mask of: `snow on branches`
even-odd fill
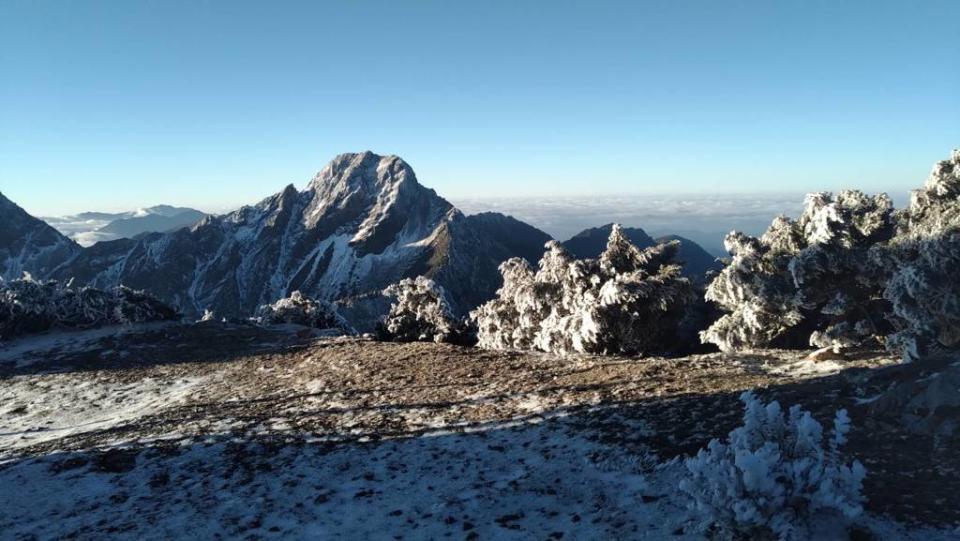
[[[387,340],[407,342],[417,341],[440,342],[450,342],[459,337],[460,330],[447,302],[444,289],[434,281],[423,276],[405,279],[384,289],[383,294],[394,299],[389,312],[379,328],[380,335]]]
[[[70,283],[64,285],[54,281],[39,282],[26,273],[23,278],[0,283],[0,338],[4,339],[20,335],[45,331],[52,328],[83,329],[106,325],[177,319],[179,315],[174,309],[144,292],[120,286],[105,290],[88,287],[76,288]]]
[[[640,250],[627,239],[619,225],[614,225],[605,250],[598,259],[574,259],[558,242],[550,241],[536,271],[523,259],[513,258],[503,263],[500,268],[504,282],[496,297],[470,314],[478,329],[478,346],[491,349],[532,349],[557,353],[645,354],[672,351],[681,346],[678,331],[694,296],[692,283],[681,275],[681,266],[672,263],[678,247],[675,241]]]
[[[850,428],[850,420],[845,410],[836,411],[833,429],[825,441],[822,426],[806,411],[795,405],[785,415],[777,401],[765,404],[749,391],[740,396],[745,406],[742,426],[730,432],[726,441],[713,440],[694,457],[686,459],[687,476],[680,484],[680,489],[692,498],[692,507],[702,519],[699,527],[704,531],[711,529],[731,538],[754,538],[774,535],[781,539],[807,539],[821,537],[812,532],[819,528],[836,526],[862,513],[862,483],[867,471],[858,461],[845,464],[840,452]]]
[[[937,163],[923,188],[914,191],[908,209],[895,212],[886,194],[869,197],[858,191],[844,191],[833,197],[827,193],[809,194],[803,214],[795,221],[779,216],[760,239],[734,232],[727,236],[726,246],[733,258],[707,289],[706,298],[728,313],[700,334],[702,339],[728,351],[774,346],[846,347],[879,342],[908,361],[940,351],[960,349],[960,280],[956,280],[956,269],[960,268],[960,151],[954,151],[949,159]]]
[[[937,350],[960,348],[960,279],[956,276],[960,265],[960,150],[954,150],[950,158],[935,165],[925,185],[912,193],[910,205],[900,216],[897,234],[887,249],[873,254],[875,264],[890,271],[883,296],[892,304],[893,318],[897,331],[887,338],[888,348],[899,353],[908,361],[930,354]]]
[[[253,321],[261,325],[284,324],[295,324],[320,329],[335,329],[353,335],[354,330],[344,318],[340,316],[335,305],[323,300],[318,300],[303,296],[299,291],[293,291],[288,298],[279,299],[272,304],[266,304],[259,307]]]
[[[779,216],[759,239],[734,231],[727,236],[725,246],[732,256],[730,263],[707,288],[706,299],[716,303],[728,313],[701,334],[701,339],[730,351],[777,345],[853,346],[880,337],[884,329],[885,302],[882,297],[882,274],[870,265],[868,255],[873,248],[891,237],[894,230],[892,202],[885,193],[870,197],[856,190],[846,190],[834,197],[827,192],[808,194],[803,214],[796,221]]]

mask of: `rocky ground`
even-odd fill
[[[379,343],[359,338],[323,338],[295,328],[268,329],[211,322],[193,325],[166,324],[30,337],[0,347],[0,539],[194,538],[543,539],[697,539],[686,504],[675,488],[683,467],[673,458],[686,456],[740,424],[740,392],[756,388],[764,398],[802,404],[827,425],[837,407],[848,407],[855,425],[847,451],[867,465],[867,513],[850,532],[862,539],[948,539],[960,537],[960,447],[950,431],[907,432],[900,416],[876,397],[901,381],[904,369],[879,352],[863,352],[846,361],[804,361],[805,352],[765,351],[747,355],[704,354],[679,359],[595,357],[559,358],[546,355],[491,352],[447,345]]]

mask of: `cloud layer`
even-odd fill
[[[762,232],[778,214],[797,216],[802,209],[804,197],[803,193],[779,193],[775,194],[714,194],[569,197],[482,198],[458,199],[451,201],[464,212],[470,214],[487,211],[493,211],[511,215],[543,230],[556,238],[564,240],[587,228],[617,222],[629,227],[641,227],[654,236],[676,234],[690,238],[712,253],[719,255],[723,253],[722,241],[726,233],[736,229],[754,235]]]

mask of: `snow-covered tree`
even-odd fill
[[[771,346],[851,346],[880,338],[888,328],[883,314],[889,309],[882,295],[883,273],[871,263],[870,252],[890,239],[894,230],[892,202],[885,193],[871,197],[855,190],[845,190],[835,197],[825,192],[807,195],[804,213],[795,221],[783,216],[778,217],[759,239],[734,231],[726,237],[725,246],[732,256],[730,263],[708,286],[706,298],[729,312],[701,334],[701,339],[728,351]]]
[[[74,287],[72,281],[66,284],[53,281],[36,281],[26,273],[22,279],[0,282],[0,338],[8,338],[19,335],[44,331],[52,328],[81,329],[113,324],[122,324],[175,319],[179,317],[177,311],[148,294],[122,286],[104,290],[88,287]]]
[[[799,240],[794,222],[781,216],[774,221],[764,236],[759,239],[734,231],[725,238],[725,248],[732,256],[729,263],[708,286],[705,299],[715,302],[721,309],[729,312],[700,334],[703,341],[716,344],[725,352],[767,346],[799,323],[803,317],[796,299],[796,292],[788,271],[790,258],[798,249]]]
[[[938,350],[960,348],[960,280],[957,275],[960,264],[960,150],[954,150],[950,158],[936,164],[924,186],[913,192],[909,207],[900,214],[897,234],[886,249],[871,254],[878,267],[891,270],[883,296],[892,304],[893,319],[898,331],[887,338],[888,348],[903,355],[905,360],[917,359]]]
[[[689,280],[681,276],[681,266],[672,263],[678,246],[675,241],[640,250],[627,239],[619,225],[614,225],[605,250],[598,259],[574,259],[558,242],[550,241],[536,273],[522,258],[510,259],[500,266],[504,282],[496,297],[471,313],[471,318],[478,327],[478,346],[491,349],[532,349],[557,353],[596,353],[643,354],[674,351],[684,346],[678,330],[690,304],[694,300],[693,287]]]
[[[259,325],[286,324],[294,324],[321,329],[335,329],[348,334],[354,334],[354,329],[338,312],[337,307],[328,301],[314,299],[304,296],[298,291],[293,291],[288,298],[280,299],[273,303],[260,306],[253,320]]]
[[[695,456],[685,461],[687,476],[678,486],[692,498],[691,507],[702,520],[698,525],[704,531],[711,529],[729,538],[765,538],[772,534],[780,539],[807,539],[818,538],[813,532],[824,527],[836,526],[862,513],[862,483],[867,471],[857,460],[846,464],[840,452],[850,428],[850,420],[845,410],[837,410],[832,431],[825,440],[822,426],[809,413],[794,405],[785,415],[777,401],[765,404],[749,391],[740,396],[745,405],[743,425],[729,433],[726,441],[713,440]]]
[[[381,336],[388,340],[407,342],[418,341],[443,342],[455,341],[459,333],[458,324],[449,307],[444,289],[434,281],[423,276],[405,279],[384,289],[383,294],[394,299],[389,312],[379,328]]]

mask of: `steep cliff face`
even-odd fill
[[[7,280],[20,278],[25,271],[36,276],[46,276],[59,266],[73,259],[82,250],[78,245],[41,220],[32,216],[0,193],[0,278]]]
[[[355,324],[363,328],[384,309],[377,293],[390,283],[421,274],[435,279],[450,291],[455,311],[461,314],[492,296],[499,284],[498,263],[512,256],[538,258],[549,235],[503,215],[465,216],[435,192],[420,185],[412,169],[401,158],[364,153],[340,155],[315,176],[302,192],[291,186],[257,204],[223,216],[207,217],[188,229],[96,244],[78,255],[74,261],[54,273],[57,278],[73,277],[104,288],[118,283],[147,290],[193,315],[210,308],[219,316],[247,317],[259,306],[298,290],[311,297],[346,302]]]

